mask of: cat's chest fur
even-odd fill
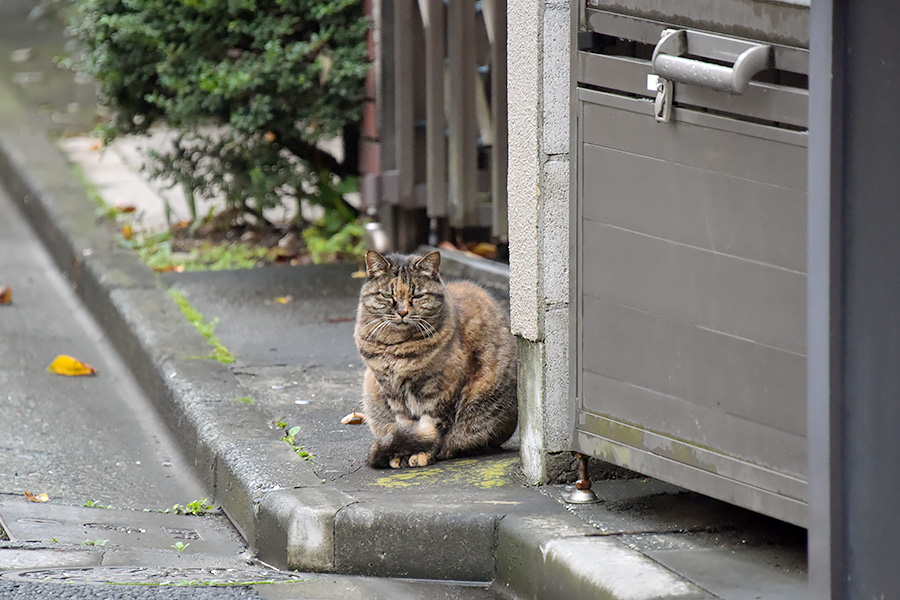
[[[433,408],[435,403],[440,397],[448,395],[451,390],[447,389],[443,372],[433,369],[424,367],[421,356],[417,354],[415,358],[396,357],[388,360],[373,361],[369,366],[379,384],[385,392],[392,409],[409,417],[416,418]]]

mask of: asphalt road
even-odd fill
[[[107,341],[101,328],[92,320],[4,191],[0,193],[0,284],[12,288],[12,303],[0,307],[0,493],[21,497],[26,492],[47,493],[54,502],[80,505],[90,500],[119,508],[158,510],[209,496],[183,462],[170,435],[129,373]],[[96,368],[96,376],[69,377],[48,373],[47,366],[60,354],[70,355]]]

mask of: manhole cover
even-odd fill
[[[80,568],[60,568],[11,571],[0,574],[0,578],[20,581],[37,582],[54,582],[84,584],[153,585],[166,586],[214,586],[255,585],[259,584],[297,582],[307,580],[303,576],[263,569],[170,568],[164,567],[84,567]]]

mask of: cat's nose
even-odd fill
[[[401,318],[405,317],[408,313],[408,308],[406,304],[404,303],[400,303],[397,308],[396,311],[397,315],[401,317]]]

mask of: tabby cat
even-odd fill
[[[440,255],[437,251],[423,256],[383,255],[371,250],[366,255],[367,280],[362,287],[355,331],[356,344],[367,367],[364,379],[363,402],[367,422],[375,438],[367,463],[374,468],[418,467],[456,456],[494,451],[513,434],[517,421],[515,345],[504,312],[482,288],[467,282],[443,283],[439,275]]]

